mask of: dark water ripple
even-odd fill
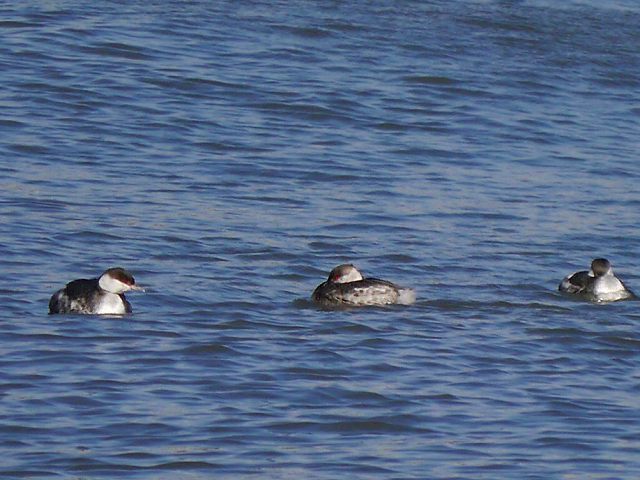
[[[636,256],[640,61],[639,7],[633,2],[420,2],[312,5],[307,2],[80,3],[72,1],[1,6],[0,181],[1,340],[0,345],[0,478],[306,478],[463,479],[635,478],[639,476],[638,366],[640,341],[636,300],[596,306],[559,295],[555,288],[564,274],[586,267],[592,256],[608,256],[628,286],[640,291]],[[72,278],[93,276],[112,264],[129,267],[148,293],[130,295],[136,313],[128,318],[48,317],[45,306],[51,293]],[[417,288],[418,300],[413,306],[331,311],[316,309],[308,295],[333,265],[354,261],[364,272]]]

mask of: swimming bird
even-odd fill
[[[353,264],[343,264],[334,268],[329,274],[328,279],[317,287],[312,294],[312,299],[317,303],[323,306],[356,306],[402,304],[409,304],[415,302],[416,295],[413,289],[400,287],[388,281],[374,278],[364,278]]]
[[[590,271],[579,271],[565,277],[560,284],[558,289],[563,292],[582,295],[590,300],[598,302],[607,302],[621,300],[632,297],[633,293],[614,275],[610,262],[604,258],[597,258],[592,261]]]
[[[142,287],[136,285],[134,277],[123,268],[116,267],[106,270],[99,278],[87,279],[78,279],[70,282],[63,288],[53,294],[49,302],[49,314],[73,313],[88,314],[110,314],[119,315],[133,312],[130,304],[123,293],[131,290],[144,291]]]

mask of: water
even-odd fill
[[[480,479],[639,478],[640,315],[635,301],[595,305],[562,297],[554,290],[562,277],[605,255],[629,287],[640,290],[637,255],[640,164],[640,9],[634,1],[609,2],[372,2],[365,4],[300,2],[101,2],[95,6],[65,0],[1,6],[0,10],[0,190],[0,295],[3,307],[0,317],[0,478],[236,479],[241,478]],[[125,319],[46,315],[49,295],[73,278],[91,277],[116,264],[127,267],[149,291],[130,295],[135,314]],[[416,288],[419,300],[413,306],[328,312],[316,309],[307,298],[334,265],[349,261],[366,273]]]

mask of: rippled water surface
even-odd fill
[[[640,478],[640,315],[636,300],[598,306],[559,295],[555,288],[565,274],[587,267],[592,257],[605,256],[632,290],[640,291],[639,233],[640,127],[640,8],[635,1],[344,2],[19,2],[0,6],[0,299],[0,478],[279,479],[498,479]],[[130,269],[148,293],[129,295],[135,314],[125,317],[47,316],[48,297],[70,279],[94,276],[117,264]],[[323,311],[309,303],[309,294],[334,265],[353,261],[364,273],[416,288],[419,301],[408,307]]]

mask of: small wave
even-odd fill
[[[197,355],[204,354],[236,354],[240,353],[233,349],[221,344],[213,343],[208,344],[201,344],[188,347],[181,350],[181,353],[192,355],[193,354]]]
[[[399,295],[397,303],[403,305],[409,305],[415,303],[416,299],[416,293],[414,289],[408,288],[400,288],[399,291]]]
[[[413,75],[404,77],[404,80],[408,83],[430,85],[451,85],[457,83],[457,80],[447,77],[440,76],[420,75]]]

